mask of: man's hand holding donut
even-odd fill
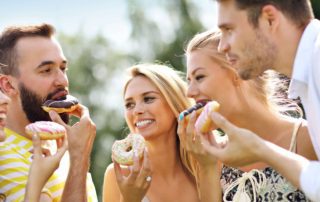
[[[145,148],[143,155],[143,160],[141,161],[138,155],[134,151],[133,162],[133,166],[128,166],[128,170],[129,174],[127,175],[124,174],[124,171],[117,162],[113,160],[114,164],[114,168],[118,185],[121,192],[122,197],[121,202],[141,202],[150,186],[152,181],[152,173],[148,156],[147,150]]]
[[[228,142],[222,147],[218,147],[215,145],[204,139],[203,140],[203,145],[206,151],[213,157],[217,158],[227,165],[234,167],[238,167],[250,164],[259,161],[260,156],[264,155],[263,152],[259,152],[265,147],[264,141],[254,133],[246,129],[240,128],[234,125],[224,118],[223,116],[216,112],[213,112],[210,117],[212,121],[228,135]]]
[[[71,159],[74,157],[82,161],[88,161],[85,163],[89,164],[89,158],[92,148],[93,143],[96,135],[96,126],[92,121],[90,117],[88,109],[84,106],[79,104],[79,106],[72,114],[79,117],[79,121],[72,126],[70,126],[64,123],[58,114],[58,113],[52,110],[49,113],[52,120],[62,125],[66,128],[67,132],[68,144],[68,150],[70,154]]]
[[[79,103],[77,109],[71,114],[79,116],[79,121],[71,126],[64,123],[60,117],[55,111],[51,110],[49,113],[52,120],[62,125],[66,128],[67,132],[68,145],[68,149],[70,156],[70,167],[68,176],[67,180],[63,194],[62,199],[66,201],[87,201],[86,188],[86,180],[87,174],[89,167],[90,156],[93,144],[96,134],[96,126],[92,121],[90,117],[88,109],[84,106]]]

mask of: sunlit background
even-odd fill
[[[138,63],[149,62],[165,63],[179,70],[184,71],[184,48],[188,40],[196,33],[209,29],[216,28],[216,3],[212,0],[159,0],[155,1],[139,0],[77,0],[55,1],[31,0],[25,1],[17,0],[1,1],[0,26],[1,31],[6,26],[21,24],[35,24],[45,22],[55,26],[59,40],[69,61],[69,69],[68,73],[71,93],[78,98],[82,103],[90,108],[91,115],[98,129],[91,160],[91,171],[99,199],[101,200],[104,171],[111,161],[110,154],[111,146],[115,139],[123,138],[128,132],[125,125],[123,114],[122,85],[125,69],[130,66]],[[319,16],[320,0],[313,0],[315,11]]]

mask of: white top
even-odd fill
[[[300,41],[294,63],[292,78],[289,88],[289,98],[295,98],[300,97],[301,100],[306,113],[306,117],[308,122],[308,128],[315,151],[320,160],[320,21],[315,19],[309,23],[304,32]],[[309,198],[315,201],[320,201],[320,179],[318,176],[317,183],[315,177],[320,175],[320,162],[313,162],[310,164],[306,165],[300,177],[301,188]],[[310,166],[313,165],[318,164],[318,166]],[[315,196],[317,192],[319,196]],[[313,180],[309,181],[311,177]]]

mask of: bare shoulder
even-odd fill
[[[112,163],[108,165],[105,172],[105,178],[107,175],[111,175],[109,174],[114,173],[114,164]]]
[[[103,188],[103,202],[115,202],[120,201],[120,190],[119,190],[117,182],[113,164],[110,164],[106,169],[104,177]]]
[[[308,124],[306,120],[303,120],[300,128],[299,129],[297,136],[297,154],[299,154],[305,157],[310,160],[317,160],[317,157],[315,151],[314,151],[310,136],[308,129]]]

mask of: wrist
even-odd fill
[[[256,161],[261,161],[265,162],[266,160],[267,153],[271,151],[269,150],[268,146],[269,142],[262,139],[258,137],[257,138],[257,142],[256,140],[255,144],[251,145],[250,149],[254,156]]]
[[[79,164],[81,163],[82,164],[87,162],[88,164],[90,161],[90,155],[87,155],[89,154],[83,152],[79,152],[73,153],[69,152],[69,156],[71,164],[72,163],[79,163]]]
[[[74,156],[70,154],[69,159],[70,157],[70,170],[76,170],[83,172],[88,172],[90,164],[90,158],[85,156],[80,156],[78,155]]]
[[[141,202],[143,199],[144,198],[140,199],[133,199],[129,197],[130,198],[126,198],[122,197],[121,198],[120,202]]]
[[[34,187],[32,184],[32,188],[28,185],[27,184],[27,188],[26,190],[24,202],[26,202],[39,201],[41,193],[41,188],[43,187],[38,187],[35,185]]]

